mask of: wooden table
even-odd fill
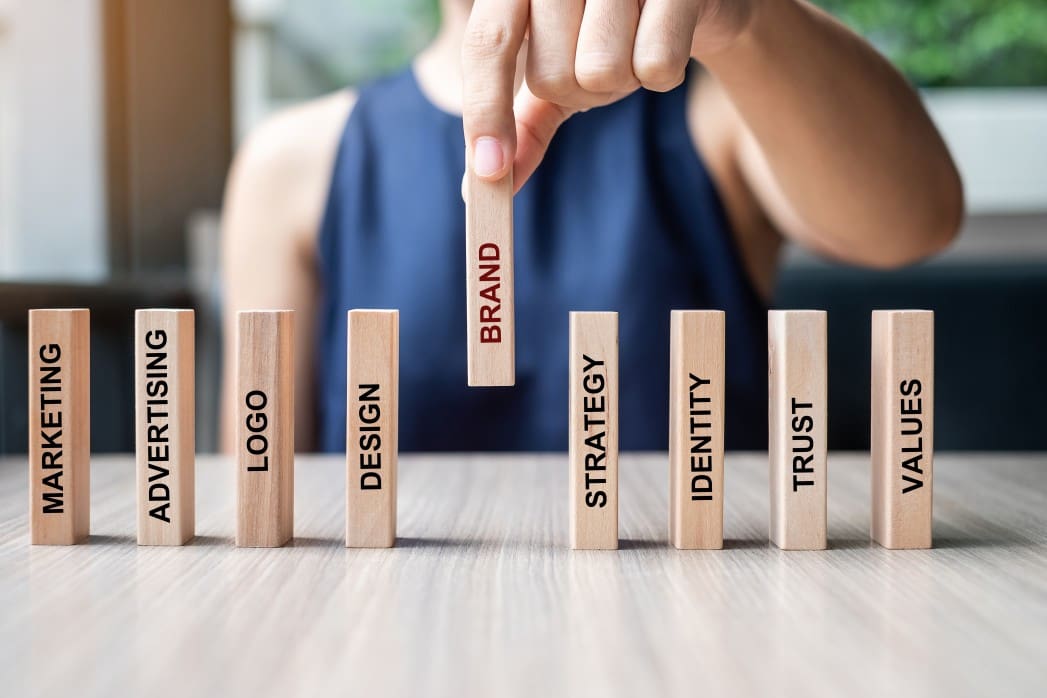
[[[344,467],[340,457],[301,457],[296,465],[296,541],[285,549],[237,549],[232,546],[234,473],[228,460],[203,456],[198,462],[198,538],[188,548],[142,548],[135,546],[133,460],[128,456],[96,457],[93,463],[93,537],[87,545],[59,549],[28,546],[26,466],[22,459],[0,460],[0,676],[4,695],[136,696],[159,695],[433,695],[636,696],[746,694],[823,696],[1047,695],[1047,456],[940,455],[936,463],[935,550],[888,551],[869,544],[868,456],[835,454],[829,460],[829,552],[781,552],[766,544],[768,499],[766,455],[729,454],[727,466],[725,551],[681,552],[667,547],[667,461],[662,454],[622,456],[621,551],[575,553],[567,549],[567,470],[564,456],[404,456],[401,471],[399,548],[388,550],[348,550],[343,547]]]

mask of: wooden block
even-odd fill
[[[398,379],[399,315],[397,310],[351,310],[348,314],[346,538],[346,547],[385,548],[394,546],[396,537],[397,497]]]
[[[934,383],[934,313],[923,310],[874,311],[872,315],[871,451],[872,469],[872,538],[882,546],[895,549],[931,548],[932,540]]]
[[[142,309],[135,312],[135,368],[137,504],[138,545],[184,545],[194,537],[195,523],[195,347],[194,311],[190,310]]]
[[[725,314],[721,311],[674,311],[671,316],[670,359],[670,404],[669,423],[670,499],[669,532],[671,542],[677,549],[719,549],[723,547],[723,506]]]
[[[770,538],[780,548],[790,550],[814,550],[827,548],[826,502],[827,482],[827,320],[825,311],[770,311],[768,326],[769,348],[769,446],[771,503]]]
[[[466,191],[468,382],[469,386],[512,386],[515,382],[515,332],[513,244],[513,187],[511,174],[498,182],[488,182],[477,177],[469,167],[466,176]]]
[[[246,547],[280,547],[293,537],[294,466],[294,312],[287,310],[269,311],[242,311],[238,313],[237,356],[237,392],[238,404],[237,475],[238,493],[236,545]]]
[[[613,312],[571,312],[570,317],[570,409],[569,426],[570,496],[570,540],[573,549],[618,549],[618,314]]]
[[[28,431],[29,435],[30,543],[36,545],[71,545],[87,540],[90,530],[90,314],[88,309],[29,310],[28,346],[29,360]]]

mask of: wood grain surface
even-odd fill
[[[515,319],[513,209],[513,179],[511,174],[496,183],[480,179],[469,166],[465,176],[466,218],[467,367],[469,386],[510,386],[515,384]]]
[[[571,312],[569,316],[569,455],[569,527],[572,549],[613,550],[619,546],[619,408],[619,355],[618,314],[614,312]]]
[[[820,550],[827,546],[827,525],[826,502],[828,486],[827,442],[827,312],[813,310],[772,310],[768,314],[769,396],[768,425],[769,429],[770,505],[770,539],[783,550]]]
[[[669,536],[674,546],[681,549],[719,549],[723,547],[723,486],[725,370],[725,315],[723,311],[690,311],[674,310],[671,314],[670,338],[669,437]]]
[[[242,311],[237,313],[236,359],[237,381],[237,433],[238,513],[236,535],[236,545],[247,547],[280,547],[293,537],[294,521],[294,311],[288,310]]]
[[[932,311],[909,310],[905,311],[874,311],[872,315],[871,386],[872,533],[873,538],[883,546],[894,549],[929,548],[932,544],[934,410],[934,315]]]
[[[195,315],[192,309],[140,309],[135,312],[134,344],[135,358],[135,417],[138,524],[138,544],[143,545],[183,545],[193,538],[195,519]]]
[[[566,456],[400,455],[400,537],[397,548],[376,550],[344,548],[344,456],[298,457],[296,539],[282,549],[234,548],[235,469],[231,459],[200,456],[197,463],[197,537],[186,547],[136,547],[134,459],[131,455],[93,458],[93,534],[85,546],[29,546],[25,457],[0,459],[0,669],[5,695],[154,696],[220,695],[589,696],[1036,696],[1047,682],[1047,455],[938,454],[936,468],[935,549],[891,551],[869,542],[869,454],[832,454],[828,551],[782,552],[766,541],[768,510],[766,454],[726,454],[724,551],[678,551],[667,541],[667,457],[664,453],[621,457],[621,550],[571,551],[568,538]]]
[[[42,309],[29,311],[28,344],[29,366],[28,424],[29,476],[31,487],[28,499],[31,512],[32,543],[40,545],[69,545],[83,542],[90,533],[90,310],[82,309]]]
[[[399,383],[399,312],[395,310],[349,310],[347,321],[346,542],[347,547],[379,548],[392,547],[396,540]]]

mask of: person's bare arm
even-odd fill
[[[608,104],[641,86],[662,92],[681,84],[690,58],[701,60],[725,88],[745,126],[738,138],[737,159],[761,205],[782,234],[842,260],[873,266],[896,266],[938,251],[955,236],[963,214],[962,186],[950,155],[915,93],[889,64],[861,39],[802,0],[648,0],[644,3],[571,0],[475,0],[463,45],[463,115],[469,165],[481,179],[499,180],[512,170],[518,189],[539,164],[558,126],[577,111]],[[514,96],[515,58],[528,35],[527,82]]]
[[[339,137],[355,98],[344,92],[311,102],[274,116],[252,133],[236,155],[227,183],[222,220],[224,359],[220,439],[223,452],[233,451],[236,430],[235,361],[236,312],[244,309],[295,309],[295,451],[309,451],[315,447],[315,391],[313,371],[318,292],[316,262],[316,239],[325,201],[331,169]]]
[[[901,75],[860,38],[826,14],[801,0],[760,0],[746,30],[726,48],[704,55],[699,32],[693,50],[723,87],[741,118],[736,155],[744,176],[776,228],[787,237],[842,261],[887,268],[910,262],[942,249],[955,237],[963,217],[963,193],[959,176],[947,149],[919,99]]]

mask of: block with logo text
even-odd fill
[[[618,380],[618,314],[613,312],[571,312],[570,317],[569,405],[570,521],[570,542],[573,549],[618,549],[618,447],[619,443]]]
[[[195,523],[195,332],[193,311],[174,309],[142,309],[135,312],[134,348],[135,354],[135,399],[138,545],[183,545],[194,537]]]
[[[512,386],[515,382],[515,332],[513,238],[513,180],[511,174],[496,183],[479,179],[468,167],[465,185],[466,202],[467,308],[468,385],[473,386]]]
[[[769,311],[768,322],[769,356],[769,443],[771,508],[770,515],[770,538],[779,548],[791,550],[814,550],[827,548],[826,496],[827,492],[827,319],[825,311],[805,310]]]
[[[88,309],[41,309],[29,311],[28,343],[29,363],[28,427],[29,445],[30,542],[35,545],[68,545],[82,542],[89,536],[90,524],[90,314]]]
[[[872,472],[872,538],[882,546],[897,549],[932,547],[933,454],[934,412],[934,313],[926,310],[898,310],[894,311],[874,311],[872,317],[871,446]]]
[[[347,448],[346,547],[382,548],[394,546],[396,538],[397,496],[397,462],[399,313],[395,310],[352,310],[348,312],[347,381]]]
[[[674,310],[671,314],[670,341],[670,386],[669,425],[670,494],[669,531],[671,544],[680,549],[718,549],[723,547],[724,421],[724,389],[725,316],[722,311],[688,311]]]
[[[237,435],[236,450],[237,478],[237,512],[236,545],[244,547],[280,547],[293,537],[294,471],[294,312],[289,310],[239,311],[237,319],[236,358]]]

